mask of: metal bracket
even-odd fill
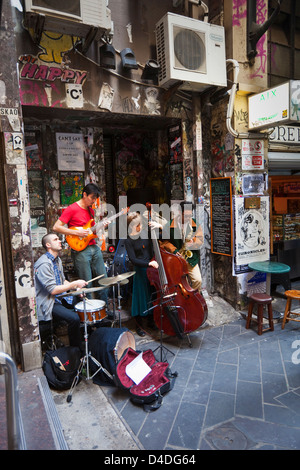
[[[247,56],[251,64],[253,64],[255,60],[257,53],[256,46],[258,41],[274,22],[276,18],[280,12],[282,0],[277,0],[277,6],[270,17],[262,24],[257,24],[256,22],[257,0],[247,0]]]

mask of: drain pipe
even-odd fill
[[[203,8],[204,12],[204,18],[203,20],[204,22],[208,22],[208,16],[209,10],[207,5],[201,0],[188,0],[190,4],[191,3],[194,4]]]
[[[240,133],[236,131],[236,130],[232,128],[232,121],[234,102],[238,86],[239,64],[237,60],[231,59],[227,59],[226,62],[232,62],[234,69],[234,75],[233,84],[231,90],[228,92],[230,96],[227,110],[226,123],[227,129],[231,135],[232,135],[236,138],[243,139],[268,139],[270,134],[273,132],[273,128],[269,131],[262,133]]]

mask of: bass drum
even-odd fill
[[[100,327],[91,334],[89,338],[89,348],[92,355],[113,377],[115,373],[117,364],[123,355],[123,354],[129,347],[135,350],[136,348],[134,335],[126,328],[122,328]],[[110,383],[114,383],[101,369],[95,376],[93,380],[96,383],[100,385]],[[98,368],[91,359],[89,362],[92,374],[96,372]]]

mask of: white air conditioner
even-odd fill
[[[160,65],[159,80],[159,85],[168,88],[179,81],[183,81],[181,88],[186,90],[195,91],[202,91],[210,86],[227,87],[227,82],[226,65],[225,40],[224,27],[211,24],[187,17],[171,13],[167,13],[156,25],[156,37],[157,59]]]
[[[98,28],[98,35],[93,39],[100,39],[104,31],[110,31],[112,27],[111,16],[111,11],[107,8],[108,0],[25,0],[25,26],[36,28],[38,22],[42,23],[43,30],[52,31],[75,36],[86,37],[91,28]]]

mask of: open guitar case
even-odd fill
[[[114,377],[115,384],[120,388],[128,391],[132,402],[138,404],[143,405],[145,411],[153,411],[157,409],[161,406],[163,400],[163,396],[173,388],[178,372],[172,373],[167,362],[158,362],[155,357],[151,349],[142,352],[142,358],[151,369],[151,370],[141,382],[136,385],[133,381],[126,373],[126,366],[132,362],[140,353],[129,347],[124,353],[122,357],[118,362],[115,372]]]

